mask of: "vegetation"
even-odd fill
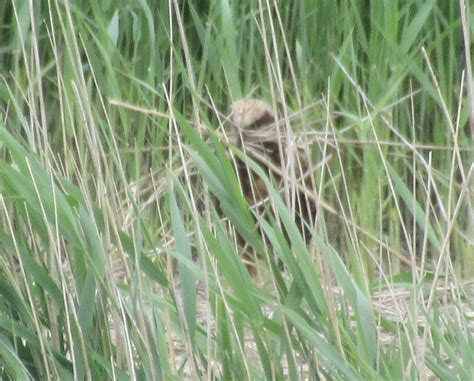
[[[474,96],[470,51],[474,34],[474,14],[467,1],[336,1],[332,0],[270,1],[59,1],[0,0],[0,320],[0,375],[1,379],[121,380],[202,379],[427,380],[471,380],[474,374],[474,248],[473,176]],[[319,211],[310,223],[311,241],[304,241],[293,219],[295,180],[286,172],[286,188],[280,191],[258,162],[247,156],[225,138],[231,129],[226,118],[231,102],[248,96],[266,100],[277,111],[282,137],[303,145],[314,166],[314,186],[309,191]],[[243,197],[233,163],[236,156],[264,179],[270,192],[265,217]],[[251,277],[242,260],[242,239],[257,255],[257,274]]]

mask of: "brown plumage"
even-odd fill
[[[275,123],[275,119],[273,111],[265,102],[259,100],[251,99],[249,100],[241,100],[234,102],[231,106],[231,110],[230,119],[236,128],[238,135],[238,145],[244,150],[253,150],[261,154],[267,158],[279,168],[281,168],[281,162],[280,151],[278,143],[275,139],[264,139],[260,141],[255,138],[257,133],[261,130]],[[251,173],[244,162],[237,160],[237,164],[242,190],[247,199],[248,199],[253,205],[268,195],[263,179]]]
[[[258,162],[271,178],[275,179],[275,185],[280,190],[284,187],[282,176],[285,172],[282,166],[288,164],[287,156],[281,156],[286,154],[285,139],[279,137],[274,111],[268,104],[260,100],[254,99],[238,100],[231,105],[229,119],[237,133],[237,143],[247,155]],[[251,205],[258,204],[268,196],[268,192],[262,179],[252,172],[243,161],[237,159],[236,164],[243,193]],[[301,190],[296,190],[295,221],[304,235],[308,240],[310,231],[305,227],[305,223],[315,216],[315,203],[308,199]],[[311,189],[309,166],[304,151],[296,150],[296,157],[292,161],[297,184],[304,188]],[[260,207],[258,211],[263,212],[264,208]]]

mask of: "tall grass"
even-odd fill
[[[470,52],[473,14],[466,1],[242,1],[179,2],[175,0],[128,2],[1,0],[0,61],[0,377],[7,379],[324,379],[417,379],[470,380],[474,374],[473,277],[474,272],[472,71]],[[283,169],[285,189],[278,189],[267,171],[229,141],[228,107],[234,100],[249,96],[264,99],[277,111],[281,138],[303,145],[314,166],[313,188],[305,191],[319,211],[310,223],[311,241],[303,240],[294,218],[296,180],[288,168]],[[243,197],[233,163],[237,157],[265,181],[270,194],[264,216]],[[242,239],[257,257],[256,275],[251,277],[242,259]]]

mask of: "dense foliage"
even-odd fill
[[[473,150],[474,129],[472,75],[470,51],[474,34],[474,14],[465,1],[335,1],[331,0],[271,1],[164,1],[0,0],[0,377],[7,379],[301,379],[472,379],[474,356],[472,277],[474,273]],[[319,214],[309,225],[312,240],[304,241],[293,219],[290,187],[280,192],[266,171],[226,140],[228,107],[234,100],[249,96],[266,100],[277,112],[286,139],[302,143],[314,166],[314,198]],[[263,178],[270,192],[269,211],[264,217],[244,199],[234,167],[235,156]],[[257,254],[257,274],[251,277],[241,259],[242,241]]]

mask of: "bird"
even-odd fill
[[[284,173],[294,173],[297,185],[294,209],[295,221],[307,243],[311,235],[309,227],[316,210],[314,200],[307,197],[308,189],[311,189],[311,177],[310,162],[305,150],[294,149],[294,157],[288,158],[288,141],[283,134],[279,134],[277,121],[273,108],[263,100],[257,99],[239,99],[231,104],[228,118],[234,130],[235,144],[246,154],[260,165],[269,178],[273,179],[277,189],[281,190],[285,189]],[[236,167],[242,191],[249,204],[256,207],[260,214],[264,214],[267,209],[264,205],[268,199],[269,193],[264,180],[250,170],[245,162],[240,159],[235,159]],[[289,164],[294,167],[289,169]]]
[[[275,123],[275,116],[273,111],[269,105],[263,101],[256,99],[242,99],[231,104],[230,119],[236,129],[237,143],[238,147],[244,151],[253,153],[253,158],[255,158],[255,153],[261,154],[260,159],[268,159],[280,169],[281,163],[280,151],[278,143],[274,136],[269,139],[264,137],[268,127]],[[247,166],[242,160],[238,159],[236,162],[240,182],[243,193],[247,200],[253,204],[257,203],[267,196],[268,192],[264,183],[263,179],[251,173]],[[267,175],[272,172],[267,169]],[[260,137],[256,136],[260,132]]]

